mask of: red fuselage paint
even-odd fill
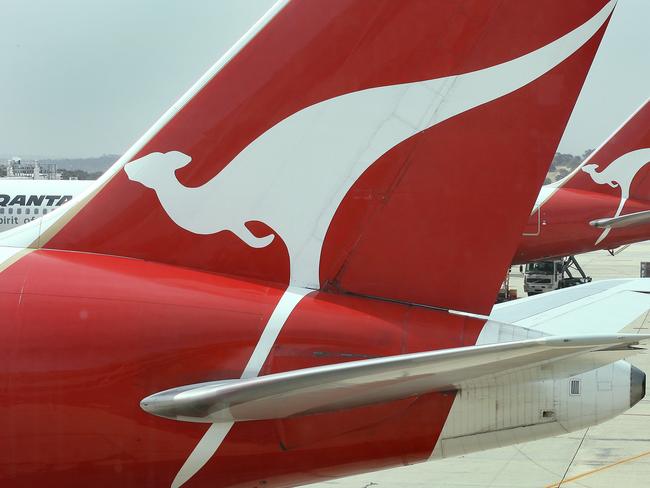
[[[604,230],[588,224],[592,221],[613,216],[620,200],[619,196],[568,188],[559,188],[549,200],[540,207],[538,235],[523,235],[512,264],[521,264],[533,261],[578,254],[601,249],[614,249],[620,246],[650,239],[650,224],[636,225],[612,230],[604,240],[596,245],[596,241]],[[623,210],[626,214],[650,210],[650,201],[628,199]],[[538,214],[534,213],[529,222],[529,228],[537,225]]]
[[[239,377],[283,289],[266,284],[137,260],[57,251],[34,251],[4,271],[0,283],[0,305],[4,313],[0,335],[0,429],[3,438],[0,459],[0,480],[13,486],[168,486],[208,425],[167,420],[142,412],[138,403],[144,396],[179,385]],[[213,459],[190,481],[189,486],[253,486],[263,482],[286,485],[425,460],[433,449],[453,401],[454,391],[337,412],[273,421],[242,422],[235,425]],[[317,292],[306,296],[290,316],[263,367],[261,374],[359,359],[474,344],[484,322],[478,319],[380,301]]]

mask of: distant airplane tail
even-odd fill
[[[647,99],[627,121],[615,131],[613,135],[587,158],[575,171],[558,185],[564,189],[600,193],[612,199],[613,215],[607,215],[591,223],[596,227],[605,228],[595,243],[598,244],[604,240],[612,228],[647,223],[646,215],[635,212],[636,208],[624,209],[634,202],[650,202],[650,99]]]
[[[617,193],[626,199],[630,198],[650,201],[650,97],[599,147],[561,184],[563,188],[607,193]],[[611,190],[617,188],[617,192]]]
[[[616,2],[604,0],[548,0],[541,8],[535,2],[459,1],[404,2],[360,0],[321,1],[280,1],[87,192],[62,211],[0,238],[0,244],[127,256],[307,288],[343,292],[482,313],[489,311],[537,193]],[[465,281],[461,289],[451,284],[472,272],[480,262],[481,279]]]

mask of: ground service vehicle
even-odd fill
[[[529,296],[550,291],[573,286],[590,282],[591,278],[584,275],[584,274],[572,255],[568,258],[542,261],[537,261],[526,264],[524,272],[524,290]],[[574,276],[571,272],[571,267],[575,263],[581,276]]]

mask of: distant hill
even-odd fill
[[[119,155],[113,154],[106,154],[102,156],[87,158],[45,159],[39,159],[44,163],[55,163],[64,176],[64,178],[75,177],[81,179],[96,179],[112,165],[119,157]],[[591,148],[580,155],[567,154],[556,152],[546,177],[545,184],[557,181],[569,174],[574,169],[587,157],[594,151]]]
[[[581,155],[575,155],[556,152],[546,177],[545,184],[547,184],[558,181],[566,176],[571,172],[585,159],[595,150],[593,149],[588,149]]]
[[[119,157],[119,155],[111,154],[106,154],[98,157],[86,158],[54,159],[40,159],[44,163],[55,163],[60,170],[79,171],[83,171],[89,173],[104,173]]]

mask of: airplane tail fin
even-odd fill
[[[650,97],[598,148],[560,185],[564,188],[609,194],[616,196],[622,196],[621,200],[633,199],[650,201]]]
[[[597,238],[596,245],[602,243],[613,228],[646,224],[648,220],[647,208],[650,201],[650,99],[648,99],[619,128],[572,173],[557,185],[567,190],[583,191],[601,195],[599,206],[610,209],[610,214],[604,214],[589,223],[594,227],[604,229]]]
[[[280,283],[483,313],[489,311],[524,224],[608,22],[615,0],[550,0],[540,9],[534,2],[470,1],[405,2],[356,0],[321,2],[281,0],[87,192],[64,209],[0,238],[0,244],[127,256]],[[473,276],[478,266],[482,275],[457,287],[458,276]]]

